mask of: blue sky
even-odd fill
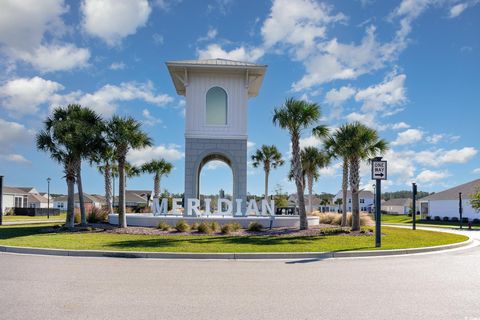
[[[480,0],[326,1],[302,0],[245,1],[221,0],[204,1],[182,0],[75,1],[43,0],[41,6],[34,0],[7,0],[0,2],[0,170],[9,186],[34,186],[41,190],[46,189],[46,177],[52,177],[52,192],[65,193],[66,188],[60,166],[34,147],[34,137],[53,106],[76,103],[91,107],[107,118],[114,114],[131,115],[143,122],[143,127],[155,141],[152,148],[130,154],[129,159],[137,165],[152,158],[165,157],[175,165],[174,173],[162,180],[162,187],[175,192],[183,192],[184,130],[184,99],[176,94],[165,66],[164,61],[185,59],[224,58],[269,64],[259,96],[249,101],[249,152],[266,143],[275,144],[288,160],[289,136],[271,123],[272,110],[290,96],[320,103],[324,123],[334,128],[348,121],[358,120],[377,129],[382,137],[391,142],[391,149],[385,157],[389,162],[389,179],[384,188],[391,191],[409,188],[411,181],[417,181],[420,190],[436,191],[480,177],[479,132],[480,104]],[[219,163],[211,163],[202,173],[202,191],[212,194],[219,189],[231,190],[231,172]],[[336,161],[331,167],[322,170],[320,179],[314,186],[314,192],[338,192],[341,172]],[[94,168],[84,168],[85,190],[90,193],[103,193],[103,180]],[[249,167],[248,192],[263,193],[263,171]],[[293,183],[286,181],[286,166],[271,174],[271,192],[278,183],[286,191],[294,191]],[[152,177],[145,175],[128,181],[128,188],[152,189]],[[321,147],[322,143],[305,132],[301,144]],[[362,167],[362,186],[371,186],[368,165]]]

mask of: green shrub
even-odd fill
[[[81,221],[81,215],[79,211],[75,210],[74,217],[74,222],[75,224],[79,224]]]
[[[452,222],[459,222],[459,218],[455,217],[453,217],[449,220]]]
[[[462,223],[468,223],[469,222],[469,218],[465,217],[462,218]]]
[[[169,231],[171,227],[169,224],[164,221],[160,221],[157,226],[157,228],[163,231]]]
[[[212,231],[213,232],[217,232],[221,230],[220,224],[218,222],[214,221],[210,223],[210,227]]]
[[[237,231],[241,229],[241,225],[238,223],[236,222],[231,224],[233,229],[233,231]]]
[[[188,223],[187,223],[183,220],[179,220],[176,224],[176,226],[175,227],[178,232],[188,232],[190,229],[190,227]]]
[[[4,216],[13,216],[15,214],[14,209],[15,208],[8,208],[4,210]]]
[[[480,219],[476,218],[471,221],[475,224],[480,224]]]
[[[208,234],[212,233],[211,224],[204,222],[203,222],[198,225],[197,230],[200,233]]]
[[[237,223],[230,223],[222,226],[221,231],[224,234],[230,234],[234,232],[239,230],[240,229],[240,225]]]
[[[442,218],[443,221],[448,222],[449,221],[449,217],[446,216]]]
[[[194,222],[191,226],[191,230],[197,230],[199,225],[199,223],[198,222]]]
[[[440,216],[435,216],[434,219],[434,221],[441,221],[441,220]]]
[[[92,207],[88,213],[87,214],[87,221],[88,223],[92,223],[105,222],[106,221],[108,217],[108,213],[107,209],[100,209],[96,207]]]
[[[248,226],[247,230],[253,232],[259,232],[263,230],[263,226],[259,223],[257,222],[251,222]]]
[[[426,216],[426,220],[428,221],[431,221],[432,219],[432,217],[430,216]]]

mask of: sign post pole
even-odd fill
[[[462,198],[462,194],[460,191],[459,196],[459,209],[460,225],[460,229],[462,229],[463,225],[462,226],[463,215],[463,211]]]
[[[416,230],[416,203],[417,187],[416,183],[412,183],[412,204],[412,216],[413,220],[412,229],[415,230]]]
[[[0,175],[0,225],[4,224],[3,223],[3,179],[4,177]]]
[[[375,247],[381,247],[381,180],[387,180],[387,161],[382,161],[382,157],[377,157],[372,160],[372,180],[376,180],[375,195],[375,240]]]

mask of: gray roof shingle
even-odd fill
[[[474,192],[480,187],[480,179],[477,179],[466,183],[446,190],[430,195],[418,200],[422,201],[441,200],[458,200],[459,194],[461,191],[463,199],[469,199]]]

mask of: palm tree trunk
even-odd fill
[[[126,216],[125,193],[125,159],[122,159],[118,161],[119,174],[119,191],[118,200],[119,198],[118,205],[118,217],[119,227],[122,228],[126,228],[127,226]]]
[[[86,218],[86,214],[84,198],[82,181],[81,176],[81,160],[78,160],[76,165],[77,185],[78,190],[80,207],[81,221],[81,225],[84,226],[87,224]]]
[[[65,164],[65,175],[66,179],[68,196],[67,197],[67,208],[66,221],[65,226],[70,229],[74,229],[74,197],[75,175],[75,171],[74,167],[70,161]]]
[[[348,159],[344,158],[343,162],[342,191],[342,219],[341,226],[344,227],[348,226],[347,215],[347,207],[348,187]]]
[[[107,203],[108,211],[111,215],[113,213],[112,192],[112,181],[110,163],[107,161],[105,164],[104,172],[105,188],[105,198]]]
[[[294,174],[297,191],[297,204],[299,208],[300,222],[300,230],[308,230],[308,224],[305,207],[304,194],[304,181],[300,159],[299,135],[295,133],[292,133],[292,139],[291,137],[292,147],[292,163]]]
[[[359,172],[360,168],[360,160],[357,158],[353,158],[350,163],[350,186],[352,194],[352,231],[356,231],[360,230],[360,222],[359,201],[359,194],[360,176]]]
[[[313,187],[313,176],[312,174],[308,174],[307,179],[308,179],[307,183],[308,185],[309,199],[309,213],[311,214],[313,211],[312,205]]]
[[[269,174],[269,170],[265,170],[265,200],[268,201],[268,186]]]
[[[154,198],[159,198],[160,194],[160,177],[158,173],[154,175]]]

